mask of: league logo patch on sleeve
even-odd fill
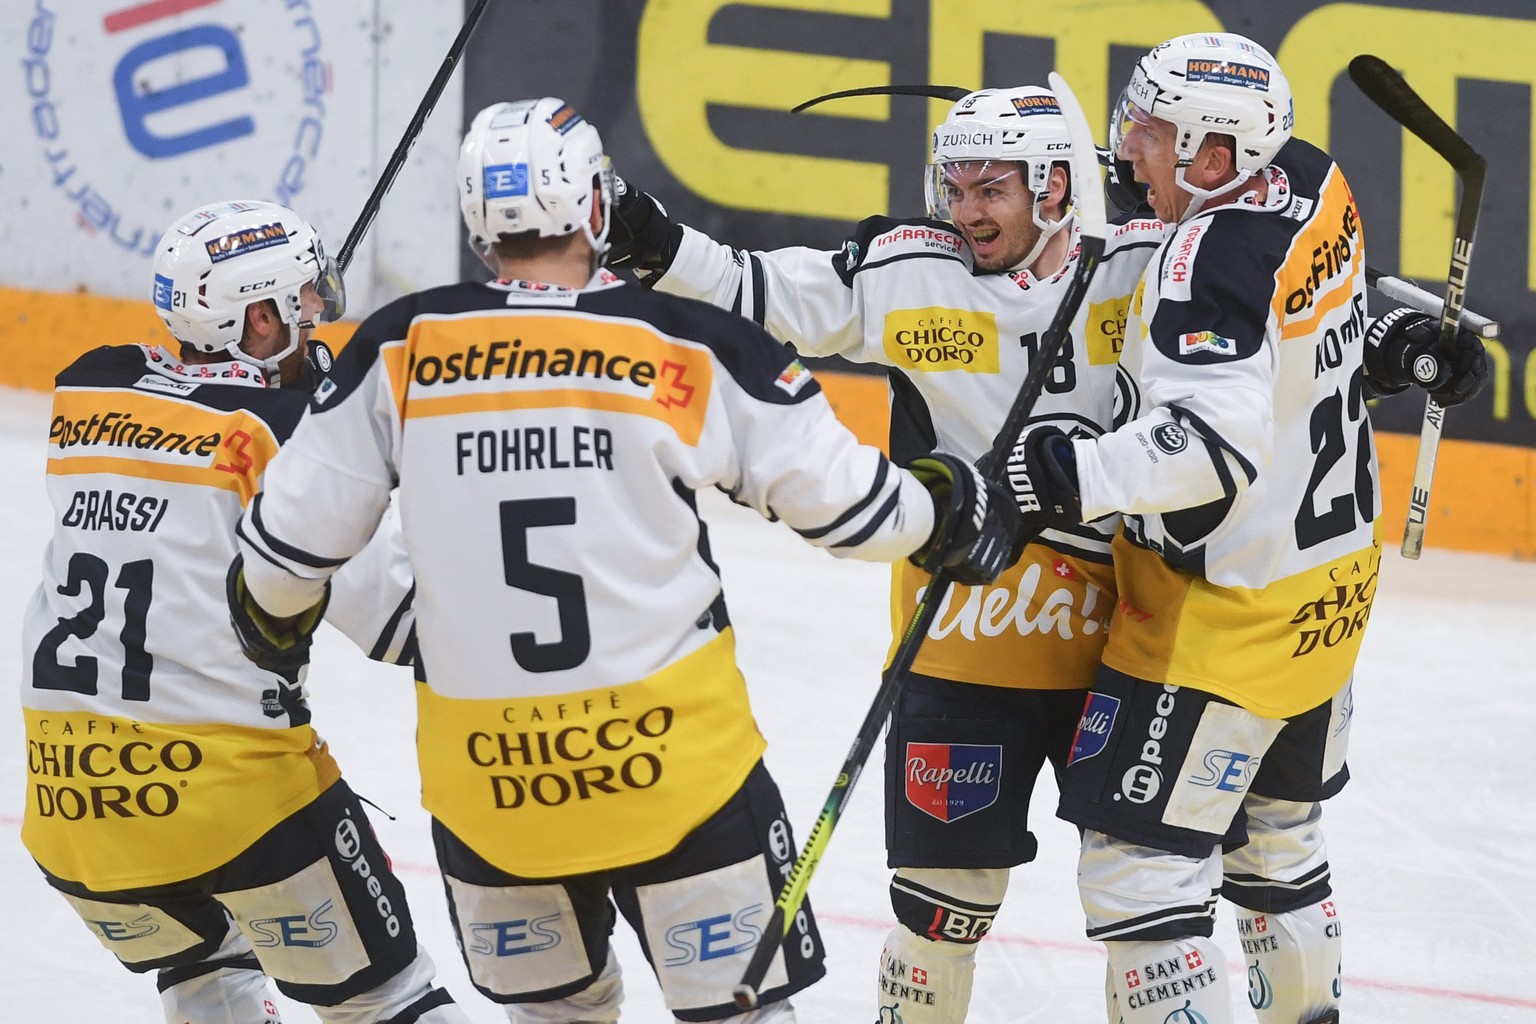
[[[905,785],[906,798],[911,805],[940,821],[951,822],[984,809],[996,802],[1000,791],[1002,745],[927,743],[908,743],[906,748]]]
[[[168,310],[172,309],[173,295],[173,283],[171,279],[163,275],[158,274],[154,275],[153,294],[153,303],[157,308]]]
[[[1094,757],[1105,749],[1121,703],[1118,698],[1097,692],[1091,692],[1087,701],[1077,729],[1069,756],[1068,764]]]
[[[1190,356],[1200,352],[1209,352],[1224,356],[1233,356],[1237,354],[1237,347],[1235,341],[1218,335],[1210,331],[1182,334],[1179,341],[1179,355]]]
[[[777,377],[774,383],[777,387],[792,396],[798,394],[812,378],[811,372],[800,360],[796,359],[789,364]]]

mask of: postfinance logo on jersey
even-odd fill
[[[552,315],[542,312],[531,315],[417,321],[410,329],[406,391],[402,414],[404,419],[497,409],[573,406],[642,415],[668,423],[686,444],[698,443],[712,385],[713,367],[706,347],[666,338],[647,324],[579,315]]]
[[[935,307],[897,310],[887,314],[883,334],[883,346],[887,357],[898,367],[925,372],[960,370],[965,372],[994,374],[999,372],[999,345],[996,319],[994,313]]]

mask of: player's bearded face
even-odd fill
[[[1010,161],[964,161],[943,165],[943,185],[953,223],[959,228],[973,252],[976,269],[984,271],[998,271],[1012,268],[1028,254],[1040,232],[1032,217],[1032,197],[1025,186],[1019,165]]]
[[[1166,223],[1176,223],[1192,200],[1192,195],[1177,183],[1177,156],[1175,150],[1176,126],[1165,120],[1151,116],[1134,105],[1128,105],[1120,131],[1119,157],[1132,163],[1136,181],[1148,185],[1147,199],[1155,214]]]
[[[278,365],[278,374],[282,384],[288,386],[296,382],[302,373],[309,339],[313,332],[313,326],[319,319],[325,308],[324,300],[313,285],[305,285],[300,291],[300,309],[301,323],[307,325],[299,327],[299,343],[293,352],[284,358]],[[287,332],[291,329],[284,323],[282,336],[275,351],[280,351],[287,343]]]

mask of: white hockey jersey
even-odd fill
[[[408,296],[370,316],[338,360],[334,380],[275,461],[240,527],[251,593],[281,615],[311,604],[325,575],[363,544],[395,484],[403,529],[417,581],[419,752],[425,808],[490,862],[517,875],[548,878],[638,863],[666,852],[729,799],[764,751],[735,659],[727,609],[693,492],[713,485],[837,555],[886,560],[904,557],[926,540],[933,526],[933,502],[921,483],[840,427],[811,373],[758,328],[702,304],[650,293],[602,271],[580,291],[531,282],[453,285]]]
[[[946,223],[873,217],[862,222],[839,252],[796,247],[764,252],[732,250],[687,227],[676,258],[655,289],[697,297],[754,319],[807,356],[836,356],[886,367],[897,399],[893,408],[892,452],[935,448],[974,460],[987,453],[1039,349],[1079,255],[1075,224],[1069,259],[1057,273],[1041,281],[1027,271],[975,275],[962,236]],[[953,680],[1021,688],[1058,689],[1088,687],[1099,659],[1115,597],[1109,559],[1114,522],[1070,532],[1050,531],[1008,572],[988,586],[951,588],[916,659],[914,671]],[[1115,382],[1129,304],[1147,258],[1165,234],[1160,221],[1139,219],[1112,229],[1104,261],[1073,324],[1065,349],[1033,410],[1032,422],[1049,421],[1090,437],[1109,427],[1117,400]],[[892,600],[897,635],[912,613],[927,575],[901,565]],[[917,429],[899,433],[915,417]]]
[[[1212,691],[1260,714],[1281,718],[1315,707],[1339,691],[1350,675],[1371,606],[1379,561],[1379,491],[1373,440],[1363,392],[1362,350],[1366,315],[1364,246],[1356,203],[1343,174],[1327,155],[1300,140],[1289,143],[1266,173],[1268,196],[1216,207],[1181,224],[1154,256],[1131,310],[1121,369],[1128,402],[1116,430],[1097,439],[1074,441],[1085,516],[1126,513],[1126,528],[1114,551],[1121,603],[1104,657],[1106,665],[1140,678]]]
[[[28,789],[22,839],[41,866],[59,877],[105,891],[184,880],[220,866],[339,778],[339,770],[310,724],[302,673],[289,678],[260,669],[244,657],[229,621],[224,579],[236,552],[234,526],[279,445],[286,440],[308,403],[303,393],[269,389],[241,362],[185,365],[164,349],[129,344],[88,352],[58,376],[48,440],[47,487],[55,515],[54,535],[44,555],[44,579],[25,612],[21,695],[27,734]],[[338,587],[336,609],[356,641],[385,655],[404,646],[394,635],[410,585],[393,540],[383,531]]]

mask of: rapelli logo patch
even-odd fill
[[[1002,749],[1000,745],[932,743],[908,743],[906,748],[905,791],[910,804],[940,821],[951,822],[989,807],[997,800],[1000,788]]]

